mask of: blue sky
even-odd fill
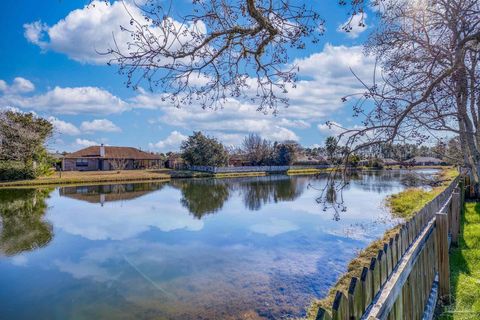
[[[230,103],[220,110],[203,110],[197,106],[189,106],[179,109],[160,103],[157,92],[151,93],[144,90],[134,91],[124,86],[125,78],[117,74],[117,66],[107,66],[105,58],[94,52],[108,47],[112,33],[120,37],[119,25],[128,23],[128,17],[119,2],[111,2],[110,6],[100,3],[93,7],[86,8],[87,0],[3,0],[0,23],[3,32],[0,50],[0,108],[11,107],[26,111],[32,111],[51,120],[55,127],[55,134],[49,144],[51,150],[70,151],[94,144],[122,145],[163,152],[177,149],[182,140],[194,130],[200,130],[217,137],[228,145],[240,145],[243,136],[253,131],[271,140],[295,140],[306,146],[322,144],[326,136],[332,133],[324,124],[328,119],[347,127],[357,126],[348,105],[341,102],[341,96],[360,90],[359,84],[350,73],[349,66],[365,78],[370,78],[373,70],[373,59],[363,56],[361,45],[374,25],[374,14],[367,11],[366,28],[355,27],[354,32],[347,34],[339,28],[348,18],[346,9],[336,5],[337,1],[312,1],[326,22],[326,31],[320,42],[292,55],[292,59],[299,65],[302,80],[295,91],[290,91],[291,105],[288,109],[281,108],[277,116],[255,112],[255,107],[238,101]],[[190,2],[185,0],[174,1],[174,12],[189,12]]]

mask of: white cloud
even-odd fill
[[[12,257],[9,259],[10,263],[16,266],[20,266],[23,267],[27,266],[28,262],[28,258],[24,255],[17,255],[13,257]]]
[[[80,134],[80,130],[73,124],[68,122],[63,121],[55,117],[52,116],[47,119],[53,124],[54,128],[54,129],[57,133],[69,135],[76,135]]]
[[[94,119],[96,120],[82,122],[81,127],[80,125],[81,130],[88,132],[119,132],[122,130],[121,129],[108,119]]]
[[[53,210],[48,217],[57,227],[68,233],[81,236],[91,240],[121,240],[133,238],[138,235],[153,228],[166,232],[178,230],[198,231],[203,228],[203,221],[197,219],[184,208],[179,208],[177,203],[170,199],[177,199],[179,191],[174,189],[162,190],[161,198],[159,203],[159,193],[153,193],[145,195],[141,203],[124,201],[120,207],[114,202],[106,202],[103,206],[81,201],[73,201],[67,198],[60,198],[58,209],[63,204],[70,203],[68,212],[60,210]],[[79,215],[80,211],[84,214]]]
[[[38,21],[28,24],[24,24],[24,35],[26,39],[30,42],[39,46],[42,48],[46,45],[46,42],[42,41],[43,33],[48,30],[48,26],[40,21]]]
[[[77,138],[75,141],[76,144],[83,147],[86,147],[99,145],[99,143],[95,141],[84,139]]]
[[[44,51],[50,50],[65,54],[72,59],[83,63],[104,64],[113,57],[99,53],[105,53],[116,44],[123,53],[129,52],[128,43],[132,41],[130,34],[121,30],[121,26],[126,28],[131,27],[130,22],[132,17],[141,23],[147,23],[145,20],[137,1],[133,4],[129,1],[117,1],[107,4],[101,0],[95,0],[83,8],[71,11],[65,18],[50,26],[40,21],[24,24],[24,35],[28,41],[38,46]],[[201,32],[205,32],[205,26],[200,22],[195,25],[189,24],[184,24],[171,20],[177,29],[179,37],[184,41],[188,41],[189,32],[185,33],[181,30],[197,30]],[[158,28],[150,26],[150,30],[161,42],[163,35]],[[173,34],[169,42],[173,43]]]
[[[362,46],[335,46],[330,44],[326,44],[321,52],[315,53],[303,59],[296,59],[295,62],[299,66],[300,70],[299,75],[313,78],[309,81],[310,85],[314,85],[312,89],[323,89],[326,85],[328,90],[332,93],[336,93],[332,89],[336,89],[350,93],[352,89],[361,87],[361,85],[352,73],[351,69],[363,79],[370,79],[375,66],[375,60],[373,56],[366,56],[364,55]],[[339,101],[341,97],[335,96]],[[327,86],[335,85],[333,88]]]
[[[353,75],[350,68],[355,71],[360,78],[367,80],[371,78],[375,65],[373,57],[367,57],[363,54],[361,46],[334,46],[327,43],[322,51],[295,61],[300,69],[299,75],[301,80],[297,84],[297,88],[289,90],[290,106],[286,108],[281,108],[277,116],[266,115],[257,111],[257,106],[245,101],[230,99],[225,103],[223,108],[218,110],[204,110],[198,105],[185,106],[179,109],[172,106],[165,100],[163,94],[154,94],[141,90],[137,96],[129,101],[132,108],[139,108],[160,109],[163,113],[157,120],[162,123],[179,127],[189,130],[201,130],[218,137],[223,142],[230,145],[237,145],[241,143],[242,137],[251,132],[255,132],[268,139],[280,141],[285,140],[299,140],[298,131],[309,128],[315,123],[329,121],[332,114],[344,106],[341,100],[343,96],[362,91],[363,87]]]
[[[11,85],[8,85],[4,80],[0,80],[0,91],[4,94],[16,94],[27,93],[32,91],[36,89],[33,83],[27,79],[20,77],[16,77]]]
[[[182,142],[188,138],[188,137],[184,135],[177,131],[172,131],[168,137],[163,140],[158,141],[157,143],[149,143],[149,147],[157,149],[163,151],[168,151],[177,150],[179,149]]]
[[[299,226],[287,220],[271,218],[269,222],[256,224],[252,225],[250,228],[251,231],[265,235],[271,237],[292,231],[298,230]]]
[[[299,80],[295,89],[289,89],[290,104],[288,108],[280,108],[277,116],[257,112],[257,106],[245,100],[229,99],[221,110],[204,110],[198,105],[188,105],[179,109],[169,104],[162,93],[151,93],[141,89],[135,97],[124,100],[103,89],[95,87],[84,87],[68,88],[56,87],[44,93],[35,95],[15,94],[5,94],[0,97],[0,106],[8,106],[57,114],[108,114],[119,113],[137,108],[159,109],[159,115],[154,124],[173,126],[178,134],[156,143],[152,142],[151,147],[161,149],[180,144],[179,132],[189,132],[199,130],[217,137],[223,142],[229,145],[239,145],[245,135],[252,132],[260,134],[264,138],[277,141],[290,140],[300,141],[299,132],[331,119],[332,114],[344,107],[341,97],[363,91],[363,87],[351,72],[350,67],[361,79],[370,80],[375,66],[374,57],[367,57],[363,54],[361,46],[334,46],[326,43],[322,51],[294,61],[299,67]],[[5,87],[6,83],[0,83],[0,88]]]
[[[6,94],[0,97],[0,106],[10,106],[22,109],[29,109],[56,114],[106,114],[119,113],[129,109],[128,104],[124,101],[105,90],[97,87],[57,87],[42,94],[27,96],[19,94]]]
[[[339,26],[337,30],[339,32],[345,33],[348,37],[354,39],[358,37],[361,33],[365,31],[368,27],[366,23],[367,15],[366,13],[357,13],[350,18],[344,23],[340,25]]]
[[[223,142],[230,145],[237,145],[242,142],[238,137],[243,137],[251,132],[255,132],[268,139],[277,141],[292,140],[298,141],[300,137],[290,128],[297,128],[301,129],[309,127],[308,122],[301,120],[291,120],[280,116],[266,115],[257,111],[257,106],[249,103],[241,102],[232,98],[225,104],[223,108],[218,110],[204,109],[197,105],[191,105],[185,106],[179,109],[161,101],[161,94],[142,93],[130,101],[131,105],[138,107],[158,108],[162,110],[163,114],[159,117],[159,121],[166,124],[183,128],[187,130],[198,130],[217,137]]]
[[[339,123],[332,121],[331,121],[330,125],[326,124],[327,123],[319,124],[317,126],[318,130],[323,134],[328,135],[337,136],[343,132],[345,131]]]

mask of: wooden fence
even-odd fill
[[[272,173],[279,172],[285,172],[289,170],[300,169],[323,169],[331,167],[330,165],[310,165],[274,166],[251,166],[225,167],[203,166],[195,166],[191,165],[185,167],[190,170],[214,173],[226,173],[249,172],[268,172]]]
[[[398,233],[388,241],[371,261],[370,265],[363,268],[360,278],[352,277],[347,295],[339,291],[337,292],[330,312],[320,308],[315,319],[432,319],[434,309],[438,299],[448,303],[450,298],[449,249],[450,243],[457,244],[460,228],[460,213],[464,199],[464,181],[458,176],[446,189],[418,212],[413,218],[402,225]]]

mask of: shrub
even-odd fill
[[[375,159],[369,161],[368,166],[369,167],[373,169],[383,169],[384,167],[384,166],[383,162],[379,159],[375,158]]]
[[[7,181],[22,180],[33,179],[36,177],[35,170],[32,168],[27,167],[20,163],[11,161],[0,161],[0,181]]]

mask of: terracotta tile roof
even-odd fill
[[[142,151],[136,148],[130,147],[119,147],[105,146],[105,158],[110,159],[126,159],[147,160],[151,160],[162,159],[161,156]],[[70,153],[65,155],[65,158],[100,158],[100,146],[91,146],[72,153]]]

